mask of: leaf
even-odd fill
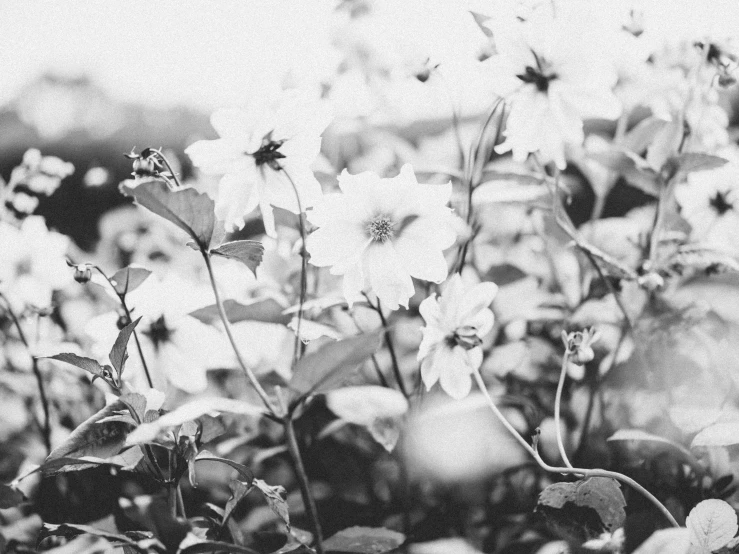
[[[143,267],[132,264],[117,271],[110,279],[116,292],[121,296],[123,296],[139,287],[148,277],[153,272]]]
[[[253,473],[245,466],[229,459],[216,456],[207,450],[202,450],[194,459],[195,462],[207,461],[216,462],[228,465],[238,471],[239,474],[242,480],[250,483],[254,478]]]
[[[659,177],[652,167],[650,167],[647,161],[631,152],[623,149],[614,148],[606,151],[592,152],[588,153],[588,157],[623,176],[628,183],[649,195],[655,197],[659,195]]]
[[[222,552],[242,554],[260,554],[259,552],[246,547],[228,543],[215,541],[204,541],[199,543],[188,546],[177,551],[180,554],[211,554],[215,552]]]
[[[26,499],[21,491],[10,485],[0,484],[0,509],[6,509],[14,507],[23,502]]]
[[[214,202],[207,194],[201,193],[191,188],[172,190],[164,181],[154,179],[140,183],[133,188],[123,183],[119,187],[123,194],[134,199],[136,203],[171,222],[183,230],[190,236],[201,251],[207,251],[217,227],[214,212]]]
[[[278,302],[271,298],[265,298],[246,304],[242,304],[234,300],[226,300],[223,304],[227,318],[230,323],[237,323],[243,321],[256,321],[286,325],[291,319],[290,315],[283,313],[284,309]],[[193,311],[189,315],[206,324],[211,324],[221,320],[215,304]]]
[[[734,256],[729,253],[725,252],[698,244],[690,244],[681,246],[676,253],[671,256],[664,265],[669,269],[681,275],[686,268],[704,272],[709,275],[712,274],[730,272],[739,272],[739,262]]]
[[[404,534],[387,529],[355,526],[340,531],[325,541],[323,544],[325,551],[367,554],[380,554],[394,550],[404,543],[406,539]]]
[[[634,554],[688,554],[690,548],[689,533],[687,529],[683,528],[671,528],[657,531],[650,536],[638,549],[634,551]]]
[[[739,444],[739,420],[722,421],[709,426],[698,433],[693,439],[691,444],[691,448],[698,447],[729,446]]]
[[[41,359],[45,358],[64,362],[75,366],[94,375],[102,378],[112,374],[112,369],[109,365],[101,366],[96,360],[71,353],[63,353],[52,356],[38,357]]]
[[[665,127],[670,122],[657,117],[651,116],[642,120],[629,131],[624,138],[623,145],[632,152],[638,154],[642,154],[655,139],[659,131]]]
[[[233,480],[228,484],[232,494],[226,504],[221,524],[222,527],[227,523],[233,511],[238,505],[248,494],[254,487],[251,482],[247,483],[237,480]]]
[[[380,330],[350,338],[325,344],[316,351],[303,357],[296,365],[289,386],[292,391],[297,394],[297,399],[312,393],[324,392],[340,386],[345,382],[348,375],[355,370],[357,366],[363,362],[379,349],[384,332]]]
[[[313,321],[303,318],[300,322],[300,340],[306,344],[314,340],[324,337],[335,340],[339,340],[342,337],[335,327]],[[288,323],[287,327],[293,331],[297,336],[298,330],[298,317],[296,316]]]
[[[673,175],[679,172],[686,173],[716,169],[728,163],[728,160],[720,157],[702,153],[692,152],[680,154],[677,158],[670,159],[667,164],[672,164],[671,171]]]
[[[593,477],[571,483],[556,483],[546,487],[539,497],[537,510],[543,507],[565,512],[557,515],[567,517],[568,510],[567,505],[573,505],[577,508],[588,508],[595,511],[599,517],[604,529],[611,532],[623,526],[625,518],[625,509],[626,503],[618,483],[613,479],[601,477]]]
[[[485,36],[491,39],[493,38],[493,33],[491,29],[484,24],[487,20],[491,19],[490,17],[473,11],[468,12],[473,16],[475,22],[478,26]]]
[[[612,436],[607,439],[609,441],[645,441],[662,443],[673,447],[690,458],[693,459],[692,453],[682,445],[671,440],[636,429],[625,429],[616,431]]]
[[[109,354],[109,359],[114,368],[118,371],[119,378],[123,371],[124,365],[128,357],[127,346],[129,339],[135,328],[142,318],[140,316],[139,318],[131,322],[121,329]]]
[[[68,538],[77,536],[83,534],[104,538],[104,539],[128,545],[133,547],[138,551],[140,551],[136,542],[132,540],[124,535],[103,531],[92,526],[86,525],[64,523],[59,525],[45,523],[42,532],[42,537],[49,536],[60,536]]]
[[[40,472],[47,477],[56,475],[60,473],[79,471],[101,466],[110,466],[117,467],[122,470],[134,470],[143,457],[143,452],[139,449],[130,449],[122,454],[107,459],[103,459],[89,456],[78,458],[65,457],[49,460],[19,476],[12,482],[14,486],[31,475]]]
[[[44,551],[47,554],[106,554],[112,551],[113,545],[105,539],[101,537],[97,537],[90,535],[81,535],[61,546]]]
[[[145,420],[147,403],[147,399],[143,394],[137,393],[128,393],[120,397],[119,401],[125,404],[132,416],[140,422],[144,422]]]
[[[608,275],[620,279],[629,280],[636,280],[637,276],[636,272],[616,259],[602,251],[594,246],[581,242],[576,245],[595,259],[601,269]]]
[[[739,529],[737,522],[737,515],[733,508],[723,500],[709,499],[698,503],[691,511],[686,520],[686,526],[689,531],[690,544],[700,549],[702,553],[708,554],[723,547],[732,539]]]
[[[261,242],[250,240],[239,240],[221,244],[219,247],[210,251],[211,255],[216,255],[231,259],[237,260],[245,265],[255,274],[257,268],[261,263],[264,251],[264,248]]]
[[[288,506],[286,500],[286,492],[283,486],[271,486],[259,479],[253,479],[252,483],[263,495],[272,511],[284,522],[289,530],[290,524]]]
[[[483,183],[475,188],[473,198],[476,204],[483,203],[528,203],[545,200],[548,197],[549,193],[546,187],[542,186],[540,181],[536,180],[536,184],[521,184],[515,181],[494,180]],[[522,177],[535,178],[528,176],[520,176]]]

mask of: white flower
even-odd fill
[[[675,196],[683,216],[692,227],[691,238],[722,250],[737,252],[736,239],[739,234],[739,164],[729,163],[714,170],[694,172],[689,174],[687,182],[681,184],[676,187]]]
[[[402,166],[399,176],[381,179],[377,174],[369,172],[352,175],[345,170],[338,179],[342,194],[329,194],[307,214],[308,220],[319,228],[307,238],[306,247],[311,256],[310,263],[320,267],[332,266],[330,272],[335,275],[343,275],[343,292],[350,306],[362,291],[373,291],[387,308],[394,310],[401,305],[408,307],[408,302],[415,290],[411,277],[439,283],[447,277],[448,269],[443,250],[453,245],[457,235],[457,218],[447,206],[452,190],[451,183],[440,185],[419,184],[410,165]]]
[[[276,236],[272,204],[297,214],[312,206],[322,195],[321,187],[310,168],[320,151],[321,135],[331,120],[325,106],[296,91],[290,91],[273,104],[264,100],[252,103],[245,109],[226,109],[215,112],[211,118],[211,123],[219,135],[219,139],[198,141],[185,149],[195,165],[207,174],[222,174],[216,197],[216,215],[225,222],[228,231],[245,226],[244,217],[259,205],[267,233],[271,236]],[[300,197],[300,210],[291,179],[294,183]]]
[[[472,383],[470,374],[480,368],[483,355],[481,345],[482,338],[493,328],[494,316],[489,307],[497,293],[498,286],[490,282],[480,283],[466,290],[459,275],[455,274],[448,282],[439,301],[435,294],[425,299],[420,306],[420,312],[426,324],[422,329],[423,337],[419,350],[417,359],[421,362],[421,374],[428,391],[438,380],[443,390],[456,399],[464,398],[469,394]]]
[[[554,161],[559,169],[566,168],[565,149],[567,144],[580,145],[584,141],[583,118],[615,119],[621,114],[621,106],[613,91],[617,76],[614,67],[606,61],[606,57],[596,55],[591,44],[585,44],[580,36],[565,32],[552,22],[540,25],[529,24],[521,25],[521,34],[507,41],[504,36],[495,42],[499,53],[484,62],[492,71],[496,91],[509,99],[511,106],[504,133],[506,141],[495,149],[500,153],[511,151],[515,161],[524,161],[530,153],[539,152],[545,162]]]
[[[72,281],[72,273],[66,264],[65,254],[69,245],[69,240],[66,236],[48,230],[42,216],[30,216],[25,219],[19,229],[7,222],[0,222],[0,292],[8,298],[14,310],[21,311],[28,307],[46,308],[51,305],[53,291],[61,289]]]

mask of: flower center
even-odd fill
[[[277,171],[282,168],[277,160],[287,157],[279,151],[284,141],[275,141],[271,139],[271,133],[264,137],[262,144],[258,150],[252,154],[258,167],[266,164],[275,171]]]
[[[391,239],[394,234],[394,224],[388,216],[380,215],[372,219],[367,226],[367,232],[373,241],[383,243]]]
[[[482,341],[476,334],[474,329],[470,328],[461,328],[446,337],[445,342],[449,348],[453,348],[456,346],[460,346],[465,350],[470,350],[481,345]]]
[[[148,330],[144,332],[152,342],[157,351],[161,345],[171,340],[174,331],[167,326],[163,315],[151,324]]]
[[[549,83],[553,80],[557,79],[557,74],[552,72],[547,73],[547,69],[549,69],[549,64],[542,58],[540,58],[532,49],[532,53],[536,61],[536,68],[527,65],[524,73],[516,75],[519,79],[525,83],[534,84],[539,91],[545,93],[548,91]]]
[[[727,212],[733,208],[733,204],[727,200],[727,194],[719,191],[714,197],[710,199],[709,204],[719,215],[723,215]]]

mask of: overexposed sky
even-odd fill
[[[288,69],[299,80],[309,80],[330,70],[336,62],[330,46],[336,18],[331,15],[337,0],[0,0],[0,103],[6,102],[26,83],[46,70],[65,75],[88,75],[117,97],[160,105],[187,104],[209,109],[219,106],[239,104],[255,89],[278,86]],[[652,33],[667,36],[739,35],[739,0],[713,0],[709,2],[687,0],[555,0],[558,13],[596,26],[612,18],[621,18],[632,4],[645,11],[645,24]],[[468,8],[486,4],[493,14],[499,4],[510,4],[518,0],[387,0],[387,33],[378,33],[377,41],[405,34],[408,40],[419,40],[423,45],[436,44],[450,56],[457,50],[466,56],[469,45],[480,37],[470,38]]]

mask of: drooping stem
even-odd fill
[[[32,361],[32,368],[36,381],[44,416],[44,422],[41,430],[44,443],[48,454],[51,452],[51,440],[50,409],[48,399],[46,394],[43,376],[38,365],[38,359],[31,354],[30,346],[19,320],[11,306],[10,301],[1,292],[0,297],[5,302],[7,311],[10,316],[12,321],[18,332],[19,337],[24,345]]]
[[[554,414],[556,439],[560,455],[566,467],[571,468],[573,467],[568,458],[563,442],[562,437],[560,416],[561,406],[561,398],[567,373],[567,369],[569,362],[569,350],[564,353],[555,399]]]
[[[306,243],[306,235],[302,204],[300,198],[297,187],[290,175],[284,168],[281,169],[292,186],[296,199],[298,210],[299,229],[301,240],[301,265],[300,288],[298,319],[296,327],[296,337],[294,351],[294,365],[304,353],[305,345],[301,339],[301,327],[303,316],[303,308],[307,291],[307,266]]]
[[[201,251],[203,256],[214,294],[216,303],[220,318],[229,341],[239,364],[247,379],[254,388],[267,409],[271,413],[275,413],[268,396],[254,374],[245,362],[232,334],[231,326],[226,313],[219,293],[211,263],[209,254],[205,251]]]
[[[131,323],[132,321],[131,313],[126,303],[125,294],[119,294],[112,282],[103,270],[96,265],[92,267],[97,270],[106,280],[118,298],[125,313],[127,318],[127,323]],[[154,388],[153,381],[147,365],[136,329],[134,327],[133,334],[134,338],[147,381],[150,388]]]
[[[294,465],[295,471],[304,505],[311,525],[315,540],[315,547],[318,554],[324,554],[323,543],[323,536],[316,505],[310,489],[310,484],[304,466],[291,417],[287,416],[283,421],[286,436],[287,446],[291,456]]]
[[[483,394],[491,410],[499,421],[534,459],[541,468],[548,472],[555,473],[577,475],[584,477],[605,477],[614,479],[630,486],[641,494],[655,506],[674,527],[680,526],[666,507],[646,489],[634,480],[627,476],[617,472],[599,469],[589,469],[569,467],[557,467],[548,465],[540,456],[537,449],[528,443],[518,432],[497,407],[492,399],[478,370],[474,370],[473,374],[479,389]]]
[[[169,161],[166,157],[161,150],[156,150],[157,155],[164,164],[174,180],[175,184],[178,188],[183,187],[177,175],[174,171]]]
[[[379,316],[382,326],[384,330],[385,342],[391,358],[393,373],[402,394],[407,398],[409,397],[401,372],[394,345],[390,332],[387,320],[382,310],[381,302],[378,297],[376,305],[371,302],[368,295],[363,292],[363,294],[374,311],[376,311]]]

